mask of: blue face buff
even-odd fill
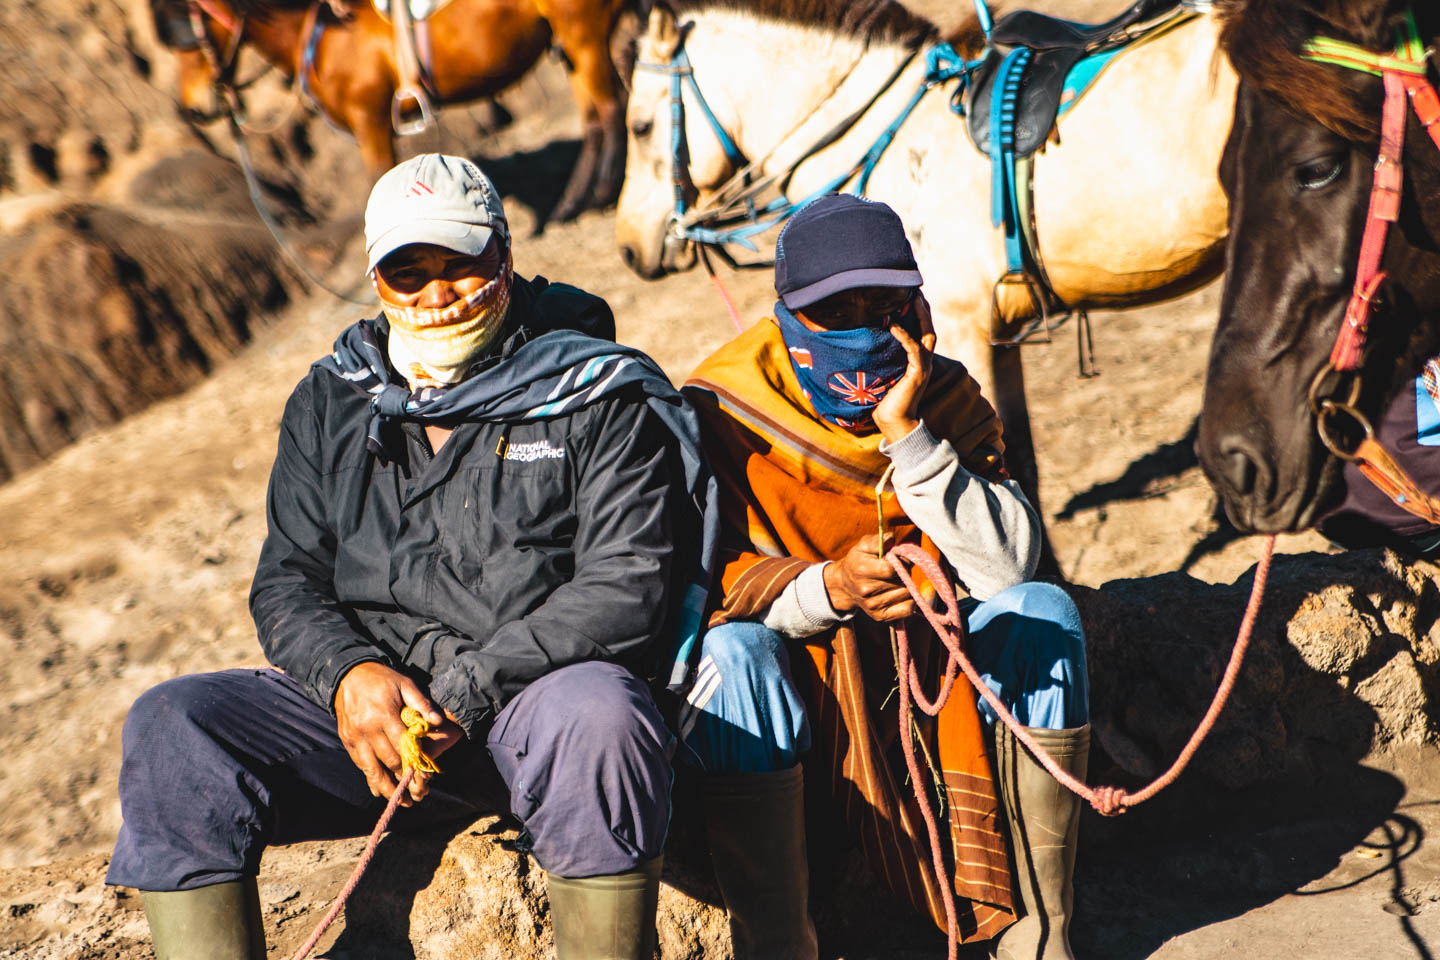
[[[872,428],[873,409],[907,370],[908,360],[905,350],[889,330],[889,323],[846,330],[811,331],[782,302],[776,301],[775,311],[793,368],[807,399],[820,417],[852,430]],[[900,313],[889,318],[904,323],[908,332],[918,337],[907,321],[914,316],[913,299]]]

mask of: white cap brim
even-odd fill
[[[478,256],[485,250],[495,232],[494,227],[451,220],[431,219],[415,219],[398,224],[374,239],[367,248],[368,262],[367,273],[373,272],[380,261],[402,247],[414,244],[432,244],[472,256]]]

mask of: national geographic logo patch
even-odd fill
[[[553,447],[547,439],[528,443],[513,444],[502,438],[497,447],[496,454],[509,461],[528,462],[551,459],[556,460],[564,458],[565,452],[563,447]]]

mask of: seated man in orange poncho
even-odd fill
[[[692,690],[678,720],[690,761],[702,767],[708,835],[739,958],[814,958],[817,948],[807,909],[808,884],[799,760],[807,748],[816,781],[827,782],[876,874],[944,929],[947,923],[922,820],[903,772],[888,625],[917,612],[889,563],[879,558],[876,486],[887,466],[895,469],[882,500],[886,540],[914,540],[946,563],[963,588],[968,652],[991,688],[1063,767],[1083,778],[1089,739],[1085,653],[1078,612],[1056,586],[1031,582],[1042,536],[1037,514],[1004,470],[1000,423],[962,364],[932,354],[934,336],[910,245],[898,216],[886,205],[844,195],[823,197],[799,211],[780,234],[776,257],[776,317],[763,319],[700,365],[684,389],[701,414],[705,447],[719,482],[723,520],[720,583]],[[917,713],[927,755],[943,772],[959,936],[967,941],[999,937],[999,956],[1013,960],[1066,958],[1079,803],[1044,771],[962,680],[935,722]],[[943,649],[923,621],[911,631],[918,666],[935,690]],[[1005,832],[1013,847],[1015,900]]]

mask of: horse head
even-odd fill
[[[671,227],[679,212],[694,204],[702,190],[716,187],[734,172],[734,166],[695,100],[688,56],[681,57],[690,24],[679,23],[673,11],[659,3],[650,9],[646,30],[637,41],[637,53],[627,108],[627,162],[616,214],[617,240],[624,263],[647,280],[692,267],[696,259],[694,246],[673,233]],[[676,101],[677,85],[681,100]]]
[[[1389,229],[1382,264],[1385,273],[1360,370],[1339,376],[1328,362],[1352,294],[1371,195],[1384,99],[1380,77],[1306,59],[1301,48],[1314,36],[1328,36],[1388,54],[1407,8],[1391,0],[1234,0],[1226,5],[1223,44],[1241,80],[1232,127],[1222,159],[1220,175],[1231,205],[1220,316],[1209,360],[1198,446],[1201,463],[1237,528],[1271,533],[1312,527],[1343,496],[1342,461],[1330,453],[1317,430],[1317,398],[1339,396],[1373,422],[1382,406],[1440,347],[1440,151],[1407,107],[1400,218]],[[1325,412],[1327,433],[1345,449],[1353,449],[1359,421]],[[1420,17],[1421,36],[1433,38],[1440,29],[1440,17],[1428,9]]]

